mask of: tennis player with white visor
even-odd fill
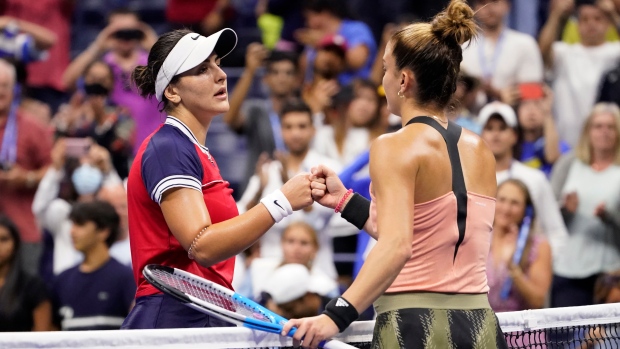
[[[276,223],[293,212],[312,204],[309,174],[300,174],[290,179],[283,187],[264,198],[261,204],[239,216],[228,181],[221,177],[216,161],[204,145],[211,121],[218,115],[228,111],[227,76],[218,64],[236,46],[237,36],[233,30],[225,29],[207,37],[185,30],[177,30],[162,35],[151,49],[146,66],[137,66],[132,77],[143,97],[148,98],[155,96],[168,115],[164,123],[143,142],[132,165],[127,186],[130,240],[134,275],[137,285],[136,304],[122,326],[127,329],[231,326],[226,323],[190,308],[157,290],[144,279],[142,271],[146,264],[158,264],[181,269],[231,289],[235,255],[251,245]]]

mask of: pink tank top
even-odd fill
[[[411,119],[407,125],[414,123],[423,123],[435,129],[445,140],[451,165],[452,191],[428,202],[414,205],[414,226],[412,246],[412,255],[386,293],[413,292],[466,293],[475,294],[488,292],[486,272],[486,263],[490,248],[495,208],[494,198],[467,191],[461,164],[458,146],[462,128],[454,123],[449,121],[447,130],[431,117],[419,116]],[[370,216],[376,230],[376,207],[371,187],[372,202]]]
[[[457,201],[453,192],[449,192],[434,200],[414,205],[414,228],[412,246],[412,255],[386,293],[409,292],[472,293],[488,293],[486,268],[490,247],[496,199],[470,192],[467,193],[467,215],[465,236],[454,259],[454,252],[459,236],[457,224]],[[372,200],[370,210],[370,218],[376,231],[376,207],[371,187]]]

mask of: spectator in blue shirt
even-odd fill
[[[104,330],[119,329],[133,304],[136,287],[131,269],[118,262],[109,256],[109,248],[116,240],[119,232],[120,218],[113,206],[106,202],[100,201],[86,202],[74,205],[69,217],[73,223],[71,234],[75,249],[84,255],[83,262],[61,273],[56,279],[53,287],[54,297],[55,320],[62,330]]]
[[[553,98],[553,93],[549,88],[544,87],[544,97],[536,99],[522,99],[517,108],[518,121],[519,125],[519,141],[516,146],[514,157],[526,165],[543,171],[549,178],[553,165],[560,156],[570,150],[570,146],[565,142],[560,139],[554,120],[552,112]]]
[[[339,34],[346,40],[347,44],[346,60],[347,70],[338,77],[341,85],[346,85],[356,78],[369,78],[377,48],[375,40],[369,27],[364,22],[347,19],[348,15],[345,0],[310,0],[305,3],[305,13],[307,28],[296,30],[295,35],[297,40],[306,46],[306,51],[301,60],[301,65],[304,69],[306,79],[311,80],[313,63],[316,56],[316,47],[322,38],[330,34]]]

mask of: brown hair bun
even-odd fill
[[[463,0],[452,0],[446,9],[440,13],[436,15],[431,24],[431,31],[436,35],[443,40],[452,41],[460,45],[461,45],[473,38],[476,34],[478,29],[474,17],[474,12],[470,6]]]

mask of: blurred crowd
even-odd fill
[[[222,62],[228,75],[230,110],[211,126],[207,142],[222,169],[222,177],[231,182],[240,213],[246,211],[292,176],[323,163],[338,172],[346,186],[369,198],[369,148],[376,137],[401,129],[400,117],[390,114],[382,85],[384,49],[392,34],[405,25],[433,17],[448,1],[412,1],[330,0],[173,0],[143,1],[1,0],[0,25],[0,331],[118,329],[133,304],[135,285],[131,272],[125,181],[135,152],[165,118],[156,100],[144,100],[129,81],[134,66],[145,64],[151,47],[160,33],[183,26],[205,35],[230,26],[240,35],[235,52]],[[490,302],[496,312],[620,302],[620,0],[470,0],[480,27],[479,37],[464,45],[459,83],[448,113],[452,121],[482,136],[495,156],[498,187],[492,247],[487,262]],[[374,241],[327,208],[314,204],[273,227],[259,242],[237,257],[234,289],[288,318],[318,314],[329,299],[339,294],[352,282]],[[372,319],[371,308],[360,319]]]

